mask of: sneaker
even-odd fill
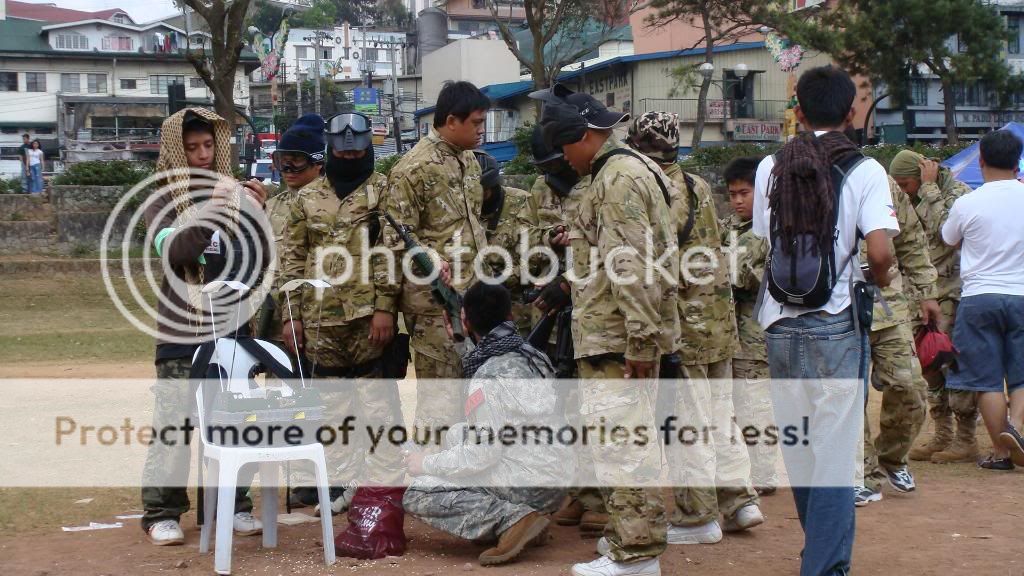
[[[1006,471],[1011,471],[1015,469],[1015,465],[1009,457],[1000,459],[995,459],[993,455],[990,455],[986,458],[978,462],[978,467],[989,470]]]
[[[233,526],[235,534],[242,536],[249,536],[262,533],[263,529],[262,523],[253,516],[251,512],[237,512],[233,518]]]
[[[721,527],[717,521],[714,520],[703,525],[697,526],[683,526],[669,525],[667,536],[667,544],[714,544],[720,542],[724,536]]]
[[[726,518],[722,529],[726,532],[737,532],[749,529],[764,523],[764,517],[758,505],[754,504],[749,504],[742,507],[730,518]]]
[[[330,494],[331,502],[331,512],[332,516],[338,515],[346,511],[350,506],[355,494],[355,489],[350,489],[338,490],[337,493],[333,487]],[[314,508],[314,516],[320,517],[320,507],[317,503]]]
[[[876,491],[864,486],[858,486],[854,488],[854,503],[856,507],[862,507],[867,505],[872,502],[882,501],[882,494],[880,490]]]
[[[571,572],[572,576],[661,576],[659,558],[646,558],[641,560],[629,562],[617,562],[605,556],[601,557],[587,563],[580,563],[572,566]]]
[[[184,542],[184,535],[177,520],[170,519],[159,521],[150,526],[147,532],[150,542],[155,545],[160,546],[182,545]]]
[[[1024,437],[1011,425],[1007,422],[1006,429],[1000,435],[1001,444],[1010,452],[1010,458],[1015,465],[1020,466],[1024,466]]]
[[[599,556],[607,556],[610,552],[611,548],[610,543],[606,537],[601,537],[597,542],[596,546],[596,550]]]
[[[917,488],[913,477],[906,465],[901,467],[891,470],[886,469],[885,472],[890,486],[895,490],[902,493],[907,493],[912,492]]]

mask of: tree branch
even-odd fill
[[[524,56],[519,49],[514,36],[509,28],[507,23],[502,21],[498,13],[498,8],[496,4],[493,0],[488,0],[487,5],[494,19],[498,26],[499,34],[507,46],[520,63],[526,67],[530,67],[530,62]],[[529,8],[526,13],[529,14]]]

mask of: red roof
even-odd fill
[[[110,9],[92,12],[61,8],[51,4],[41,4],[25,2],[20,2],[16,0],[6,0],[7,16],[26,19],[43,21],[49,23],[66,23],[92,19],[109,20],[117,13],[127,13],[120,9]]]

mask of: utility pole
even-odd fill
[[[321,115],[321,93],[320,70],[320,52],[322,48],[322,40],[331,38],[331,35],[321,30],[315,30],[312,36],[303,37],[304,40],[312,42],[315,52],[314,57],[316,70],[314,76],[315,81],[314,90],[314,96],[315,100],[314,107],[316,113]]]
[[[301,68],[299,59],[297,54],[296,59],[295,75],[296,77],[295,81],[296,85],[297,97],[296,103],[297,107],[297,118],[303,116],[302,103],[302,94],[300,72]]]
[[[398,48],[389,42],[387,46],[388,53],[391,63],[392,99],[391,97],[392,116],[395,133],[395,139],[396,153],[401,155],[403,148],[401,130],[401,119],[399,111],[399,101],[400,103],[396,56]]]

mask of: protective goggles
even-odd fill
[[[325,132],[330,135],[336,135],[340,134],[346,130],[350,130],[356,133],[362,133],[369,132],[372,128],[371,123],[368,117],[359,113],[344,113],[333,116],[329,119],[325,128]]]
[[[299,173],[307,170],[310,166],[322,163],[322,153],[317,155],[321,159],[317,159],[302,151],[285,151],[277,150],[272,153],[271,158],[273,167],[280,172],[285,173]]]
[[[371,124],[369,118],[359,113],[344,113],[335,116],[328,120],[325,131],[327,140],[331,148],[338,151],[353,151],[367,149],[372,143]]]

